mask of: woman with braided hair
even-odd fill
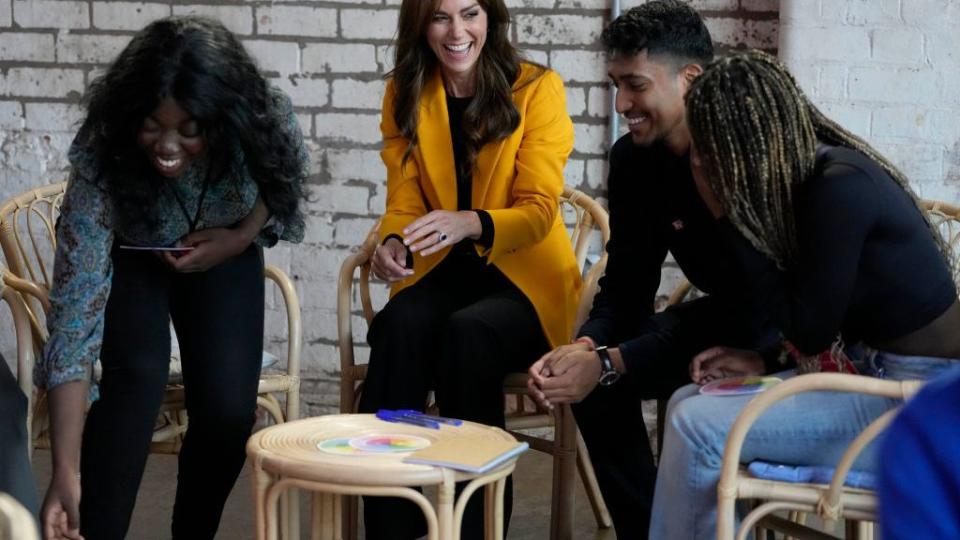
[[[805,97],[783,65],[765,53],[750,50],[717,60],[695,81],[685,99],[692,140],[691,162],[698,189],[739,261],[744,276],[745,300],[757,316],[772,318],[803,359],[829,349],[841,339],[860,374],[898,380],[928,378],[960,364],[960,309],[946,246],[920,207],[903,174],[868,144],[828,119]],[[697,395],[695,384],[680,389],[671,399],[654,505],[651,538],[713,539],[716,531],[716,490],[726,433],[750,396],[719,398]],[[897,400],[848,394],[806,393],[777,404],[758,419],[745,441],[741,458],[796,465],[833,465],[858,433],[882,413],[898,405]],[[738,350],[705,350],[690,367],[695,381],[763,371]],[[854,467],[871,471],[876,459],[869,447]]]

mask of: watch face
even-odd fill
[[[620,373],[615,370],[611,370],[602,373],[599,379],[599,384],[603,386],[608,386],[613,384],[618,381],[620,377]]]

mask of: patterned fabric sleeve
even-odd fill
[[[290,138],[292,144],[296,146],[299,160],[299,173],[291,181],[299,185],[302,189],[308,175],[309,159],[304,142],[304,138],[291,101],[289,97],[279,89],[271,86],[271,95],[282,129]],[[302,213],[297,212],[288,219],[282,221],[271,217],[261,232],[255,240],[256,244],[265,247],[273,246],[280,240],[297,243],[303,240],[305,225]]]
[[[108,193],[95,182],[89,163],[77,162],[91,156],[83,156],[75,148],[71,150],[71,162],[74,167],[63,201],[56,232],[57,240],[51,296],[51,309],[47,321],[50,336],[41,358],[36,365],[35,382],[39,387],[49,389],[66,382],[92,378],[92,365],[99,356],[102,342],[105,309],[110,291],[112,276],[112,262],[110,256],[114,236],[113,227],[113,209]]]

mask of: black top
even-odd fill
[[[608,259],[605,275],[601,278],[589,319],[580,329],[579,334],[589,336],[599,345],[618,346],[629,372],[648,356],[649,346],[645,335],[641,335],[643,325],[654,311],[655,298],[661,279],[661,267],[669,250],[686,276],[698,289],[717,297],[733,310],[742,309],[743,279],[719,228],[697,192],[690,169],[688,156],[675,156],[662,143],[640,148],[626,134],[611,149],[608,189],[611,238],[606,247]],[[757,347],[769,345],[758,341]]]
[[[464,169],[466,158],[466,139],[463,124],[463,117],[466,109],[472,100],[472,97],[456,97],[447,95],[447,105],[456,171],[458,210],[471,210],[471,192],[472,176],[471,171]]]
[[[814,176],[804,183],[796,196],[795,207],[799,252],[797,266],[786,272],[778,272],[772,260],[758,252],[726,219],[722,220],[724,233],[734,248],[745,274],[749,275],[750,300],[755,309],[772,314],[776,325],[803,353],[814,354],[826,349],[841,331],[847,344],[862,340],[869,344],[898,338],[924,326],[946,311],[957,298],[957,290],[946,261],[912,199],[880,166],[858,151],[838,147],[824,147],[818,154]]]
[[[456,97],[447,95],[447,105],[455,163],[457,188],[457,206],[460,211],[472,209],[472,170],[466,169],[466,138],[463,126],[463,115],[474,97]],[[475,242],[485,246],[491,246],[493,241],[493,220],[485,210],[475,210],[480,219],[482,228],[481,237]]]

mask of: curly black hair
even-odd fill
[[[616,55],[633,56],[645,50],[650,57],[657,55],[672,59],[678,64],[696,63],[705,66],[712,61],[714,54],[713,44],[709,32],[699,14],[687,4],[678,0],[653,0],[625,12],[607,26],[602,33],[601,40],[609,54]]]
[[[144,120],[164,98],[171,97],[198,123],[206,139],[210,162],[208,177],[211,183],[241,178],[237,167],[246,167],[259,186],[261,196],[271,213],[280,221],[303,221],[298,201],[304,197],[301,183],[294,180],[303,173],[298,146],[282,123],[284,118],[275,112],[280,105],[241,42],[218,21],[198,16],[173,16],[154,21],[136,34],[103,75],[92,81],[83,100],[87,113],[76,140],[91,149],[99,162],[102,178],[112,197],[121,224],[149,220],[149,209],[164,183],[137,144],[137,134]],[[244,163],[238,163],[234,157],[238,146],[243,151]]]

